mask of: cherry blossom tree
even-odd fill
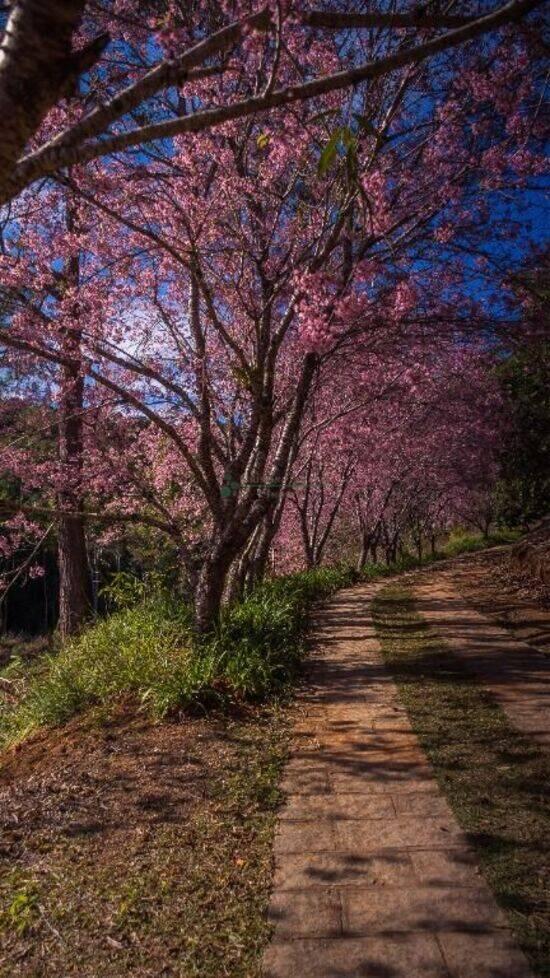
[[[121,0],[92,3],[85,0],[58,0],[45,4],[35,0],[12,0],[0,13],[5,23],[0,48],[0,111],[5,123],[0,149],[0,202],[7,202],[32,182],[72,166],[178,134],[204,132],[232,120],[241,119],[379,79],[404,66],[419,65],[427,59],[521,19],[539,5],[540,0],[514,0],[487,10],[464,3],[450,13],[438,4],[428,12],[424,7],[388,5],[368,13],[330,8],[326,10],[282,0],[266,4],[221,2],[189,5],[172,0],[158,4]],[[311,78],[292,58],[296,49],[314,45],[319,32],[342,36],[343,63],[323,62]],[[250,70],[250,39],[261,52],[247,91],[235,90],[232,79]],[[375,56],[364,60],[361,44],[354,40],[366,32],[376,33]],[[210,88],[209,80],[222,78],[222,98],[219,87]]]
[[[93,107],[70,154],[63,136],[53,135],[55,163],[44,171],[33,168],[46,147],[38,148],[25,180],[72,165],[32,199],[25,194],[13,206],[7,228],[0,278],[7,309],[1,340],[9,367],[38,378],[38,389],[68,418],[97,418],[93,433],[63,428],[54,507],[80,521],[102,512],[113,521],[144,520],[175,539],[194,595],[197,629],[206,631],[218,615],[221,601],[262,575],[291,490],[294,468],[322,430],[367,412],[400,372],[410,373],[400,392],[408,404],[415,395],[414,377],[436,353],[439,336],[461,348],[468,336],[489,329],[483,304],[470,295],[466,284],[472,253],[469,241],[484,214],[486,235],[503,233],[484,211],[490,194],[519,192],[540,172],[538,61],[519,86],[515,68],[531,47],[531,30],[510,31],[459,52],[452,44],[444,58],[410,57],[410,34],[395,38],[391,67],[351,76],[272,102],[268,122],[256,119],[258,91],[275,96],[278,82],[293,86],[297,77],[338,77],[344,60],[373,62],[381,40],[377,24],[349,46],[339,33],[319,36],[304,54],[305,23],[274,43],[255,29],[239,37],[238,58],[223,65],[197,60],[207,74],[189,78],[177,120],[154,121],[148,135],[171,138],[93,167],[78,165],[142,142],[123,126],[118,135],[99,140],[105,126],[141,104],[122,100],[112,119]],[[145,56],[151,37],[131,21],[122,50]],[[185,38],[193,23],[158,37],[159,52]],[[225,99],[242,108],[213,118],[201,106]],[[329,515],[313,545],[325,549],[336,516]],[[351,81],[369,78],[369,88],[335,95]],[[67,201],[78,202],[78,221],[67,227]],[[495,78],[490,90],[479,81],[489,69]],[[321,472],[312,455],[309,479]],[[117,463],[112,446],[121,445]]]
[[[389,563],[396,560],[401,550],[412,547],[421,560],[427,544],[434,550],[437,537],[458,523],[471,522],[487,533],[486,513],[494,514],[493,493],[497,478],[504,414],[495,373],[495,357],[478,345],[458,347],[453,343],[441,342],[436,356],[417,353],[413,373],[399,370],[399,362],[385,362],[378,394],[371,374],[368,408],[342,416],[336,424],[305,442],[295,466],[297,484],[290,495],[275,548],[285,567],[310,566],[320,563],[325,553],[330,557],[355,557],[358,569],[363,570],[369,560],[376,562],[381,550]],[[334,407],[336,393],[332,389],[329,400]],[[468,387],[465,391],[464,376],[468,376]]]

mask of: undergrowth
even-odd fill
[[[484,874],[538,975],[544,978],[550,977],[550,924],[546,887],[550,857],[548,842],[548,789],[550,768],[545,751],[513,727],[501,709],[439,637],[419,615],[410,593],[397,581],[380,592],[372,604],[373,617],[387,666],[395,680],[415,731],[459,823],[467,833]]]
[[[481,550],[491,545],[506,544],[512,543],[519,539],[521,532],[518,528],[499,528],[487,537],[464,530],[456,530],[451,533],[449,539],[441,548],[441,557],[448,557]]]
[[[191,612],[188,606],[164,593],[159,585],[150,589],[126,574],[110,592],[111,603],[126,604],[57,649],[34,660],[31,666],[15,658],[0,673],[0,744],[18,741],[39,727],[59,724],[90,706],[108,707],[111,702],[130,697],[157,719],[184,708],[207,709],[244,701],[259,701],[288,687],[296,675],[303,655],[303,637],[311,607],[341,588],[363,580],[370,580],[417,568],[419,561],[407,554],[393,565],[369,564],[360,575],[350,567],[323,567],[265,581],[240,603],[226,610],[216,631],[199,646],[193,644]],[[486,540],[472,534],[454,535],[446,546],[423,563],[512,539],[508,530]]]
[[[302,638],[311,605],[356,580],[358,576],[348,568],[322,568],[265,582],[239,604],[226,611],[216,632],[198,647],[193,645],[190,609],[182,603],[159,592],[115,612],[86,629],[81,635],[65,643],[58,651],[44,656],[29,673],[15,660],[1,675],[8,689],[17,689],[19,693],[6,701],[0,715],[0,739],[7,743],[20,740],[38,727],[58,724],[84,709],[132,697],[156,719],[185,707],[204,708],[245,700],[260,700],[288,685],[298,670],[303,650]]]

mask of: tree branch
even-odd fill
[[[129,132],[112,135],[83,144],[51,146],[47,153],[42,149],[22,160],[9,180],[0,182],[0,203],[9,199],[34,180],[55,173],[59,168],[80,164],[148,142],[185,133],[196,133],[212,129],[230,121],[255,115],[265,111],[341,90],[367,80],[374,80],[410,63],[419,63],[442,51],[451,49],[495,29],[520,19],[540,5],[544,0],[512,0],[496,10],[416,46],[404,48],[388,56],[301,84],[280,89],[228,105],[215,107],[182,117],[140,127]],[[67,132],[66,142],[71,138]]]

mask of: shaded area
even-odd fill
[[[544,750],[514,728],[500,708],[463,665],[461,656],[455,656],[418,616],[409,593],[397,584],[383,591],[374,602],[373,610],[386,662],[396,680],[414,728],[462,828],[466,830],[484,872],[501,906],[507,911],[515,933],[540,975],[550,975],[550,922],[546,886],[550,871],[549,829],[550,801],[550,761]]]
[[[498,548],[455,560],[448,576],[452,582],[475,609],[506,629],[515,637],[550,655],[550,591],[532,578],[514,571],[510,548]]]
[[[0,768],[0,976],[30,978],[77,978],[144,978],[149,975],[259,978],[259,954],[269,934],[266,918],[274,815],[279,797],[277,782],[287,747],[287,726],[282,710],[249,710],[241,715],[156,724],[122,706],[112,718],[92,713],[58,731],[45,732],[3,756]]]

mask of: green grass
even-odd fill
[[[548,786],[550,782],[550,760],[543,750],[513,728],[503,712],[418,615],[409,592],[398,583],[386,587],[373,602],[373,613],[385,659],[399,687],[414,728],[435,769],[436,776],[462,827],[468,832],[481,867],[499,903],[508,914],[516,936],[541,978],[550,976],[550,922],[545,888],[550,871]]]
[[[480,534],[462,530],[456,530],[451,533],[448,540],[440,549],[440,553],[443,558],[458,555],[462,553],[475,552],[491,546],[515,543],[521,535],[521,530],[514,528],[501,528],[496,530],[487,537]]]
[[[215,634],[198,648],[193,646],[190,610],[183,604],[160,594],[144,599],[101,620],[53,653],[42,657],[27,674],[17,661],[2,672],[19,694],[12,703],[6,701],[0,715],[0,739],[7,743],[21,740],[39,727],[59,724],[91,706],[106,706],[128,696],[157,719],[182,708],[203,708],[248,700],[256,702],[284,689],[297,673],[303,652],[302,638],[312,604],[357,578],[351,570],[323,568],[269,581],[260,586],[243,602],[226,611]]]
[[[33,929],[38,913],[38,893],[36,883],[23,874],[20,869],[16,869],[7,874],[6,878],[0,882],[0,892],[6,895],[3,904],[0,908],[0,931],[4,929],[12,932],[21,937]]]
[[[284,710],[274,706],[248,709],[245,717],[192,718],[176,724],[78,726],[50,733],[45,756],[36,768],[29,786],[14,782],[11,796],[22,819],[16,844],[9,846],[9,830],[0,857],[0,978],[59,978],[126,978],[130,975],[162,975],[171,978],[259,978],[262,951],[271,933],[266,914],[272,873],[272,840],[280,794],[277,786],[288,749],[289,726]],[[52,749],[63,747],[67,749],[52,764],[47,761]],[[9,823],[10,811],[0,814],[0,824]],[[124,789],[130,778],[132,791]]]
[[[58,724],[89,706],[105,703],[120,696],[133,696],[150,707],[152,713],[160,715],[165,712],[174,690],[192,682],[188,636],[190,624],[188,609],[174,602],[158,597],[114,613],[84,631],[79,637],[65,643],[59,651],[47,655],[33,665],[26,690],[22,691],[19,702],[11,709],[5,707],[0,720],[0,731],[6,740],[21,739],[37,727]],[[17,677],[11,676],[12,681],[23,681],[20,669]]]
[[[22,660],[10,662],[0,674],[0,731],[0,745],[21,740],[38,728],[62,723],[72,716],[92,706],[107,707],[121,698],[130,698],[157,719],[181,709],[223,707],[236,702],[263,700],[288,686],[295,678],[303,656],[303,637],[312,605],[329,597],[333,592],[360,579],[369,580],[398,573],[420,566],[415,558],[407,554],[393,565],[370,564],[360,577],[351,567],[320,568],[265,581],[240,603],[226,610],[216,631],[198,647],[193,642],[190,608],[156,588],[150,593],[143,584],[127,577],[111,589],[131,603],[96,623],[52,653],[37,657],[29,664]],[[488,541],[471,534],[455,534],[440,552],[423,563],[512,539],[510,531],[503,531]]]

